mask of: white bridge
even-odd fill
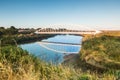
[[[72,31],[68,30],[70,31],[37,31],[34,33],[39,34],[75,34],[79,35],[88,34],[94,35],[102,32],[97,30],[95,31]]]
[[[53,25],[51,26],[47,26],[47,28],[41,28],[34,33],[39,34],[75,34],[79,35],[86,34],[90,34],[94,35],[102,32],[100,31],[86,26],[74,25]],[[67,28],[67,29],[66,30],[66,28]]]

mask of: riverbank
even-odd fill
[[[104,32],[98,35],[95,35],[93,38],[93,36],[88,39],[87,38],[83,41],[82,48],[80,52],[80,56],[81,56],[80,58],[84,60],[87,63],[100,68],[107,69],[111,68],[112,69],[120,69],[120,59],[119,61],[120,54],[119,56],[120,50],[119,52],[120,48],[120,34],[119,30],[118,32],[113,31],[115,32],[111,31],[113,32],[109,31],[110,32],[106,31],[108,32]],[[115,35],[116,34],[118,35]]]
[[[49,37],[54,37],[56,35],[41,35],[35,34],[31,36],[27,36],[23,37],[24,36],[16,38],[15,39],[19,45],[20,44],[29,43],[43,40],[44,39],[51,38]]]
[[[107,69],[111,68],[112,69],[120,69],[120,57],[119,53],[120,55],[119,49],[120,51],[120,37],[104,36],[100,36],[102,37],[96,37],[89,40],[84,41],[82,47],[82,48],[80,52],[81,58],[87,62],[85,63],[88,63],[97,67]]]
[[[1,45],[3,46],[11,44],[12,45],[22,44],[27,43],[38,41],[42,40],[43,39],[47,39],[47,38],[55,36],[56,35],[45,35],[31,34],[33,35],[27,34],[19,34],[15,35],[10,35],[12,36],[7,35],[3,36],[0,38],[1,40]]]
[[[37,30],[33,29],[18,29],[13,26],[12,26],[9,28],[0,27],[0,43],[1,41],[0,45],[2,46],[11,45],[9,44],[14,45],[26,43],[33,42],[44,39],[55,36],[53,35],[47,35],[41,34],[43,35],[37,34],[35,34],[35,31]]]
[[[89,66],[88,68],[90,69],[90,66],[98,69],[99,70],[107,70],[105,69],[109,70],[112,69],[116,70],[120,70],[120,59],[119,61],[120,53],[119,55],[120,51],[119,52],[120,48],[120,34],[119,30],[118,32],[113,31],[115,32],[109,32],[109,35],[108,32],[103,33],[93,36],[94,35],[89,36],[91,35],[86,35],[86,37],[83,37],[82,47],[80,53],[76,55],[77,54],[71,54],[64,57],[65,59],[64,63],[70,65],[68,64],[72,64],[74,65],[78,64],[77,66],[81,67],[80,62],[90,65]],[[84,67],[86,66],[84,65],[83,65]],[[115,35],[116,34],[118,35]]]

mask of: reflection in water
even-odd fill
[[[63,61],[64,53],[54,52],[56,51],[49,50],[41,46],[40,46],[39,42],[36,42],[32,43],[19,45],[23,48],[22,49],[26,50],[30,53],[35,55],[36,56],[40,57],[41,59],[47,62],[54,63],[54,64],[61,63]],[[47,39],[41,40],[44,41],[58,42],[69,43],[76,43],[81,44],[82,41],[82,37],[81,36],[69,35],[58,35]],[[79,52],[81,46],[73,46],[59,45],[45,44],[45,46],[50,47],[48,48],[54,49],[58,51],[73,52]]]

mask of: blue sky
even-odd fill
[[[99,29],[120,29],[120,0],[0,0],[0,26],[4,26],[7,27],[11,26],[22,27],[40,27],[48,25],[61,24],[83,25],[88,26]],[[78,28],[76,27],[75,27],[76,29]]]

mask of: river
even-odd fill
[[[49,62],[55,64],[62,63],[64,60],[64,56],[67,55],[72,54],[76,54],[71,52],[75,52],[79,53],[81,46],[82,45],[76,46],[74,46],[70,45],[72,46],[65,45],[63,44],[63,45],[47,44],[42,44],[42,45],[38,42],[40,41],[35,41],[37,42],[22,44],[20,45],[22,49],[26,50],[31,54],[33,54],[38,57],[42,60],[46,62]],[[66,43],[77,44],[81,44],[82,42],[82,38],[81,36],[71,35],[56,35],[56,36],[48,38],[49,39],[43,39],[42,41],[56,42],[60,43]],[[51,50],[44,47],[41,45],[47,46],[45,47],[51,48]],[[54,51],[55,50],[57,51]],[[64,53],[65,52],[67,53]],[[70,52],[72,53],[69,53]]]

